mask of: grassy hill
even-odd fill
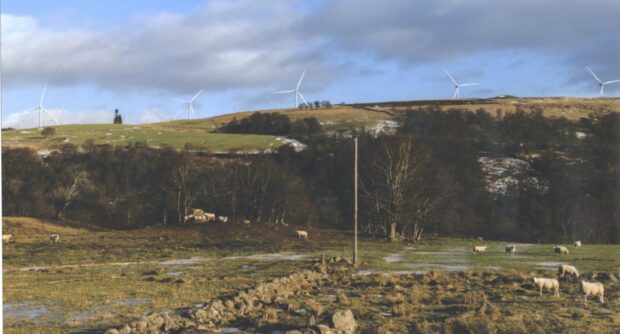
[[[256,111],[248,111],[194,120],[182,120],[140,125],[70,125],[56,126],[56,136],[44,138],[38,129],[2,131],[3,146],[27,146],[39,150],[52,149],[64,143],[82,144],[89,139],[98,144],[125,145],[131,142],[142,142],[152,147],[158,147],[164,144],[181,149],[187,142],[196,148],[216,152],[260,150],[279,147],[284,143],[275,136],[243,134],[227,134],[209,133],[234,118],[241,119],[249,116]],[[593,99],[579,98],[533,98],[499,97],[486,99],[428,100],[367,103],[344,105],[335,105],[330,108],[314,109],[287,109],[261,110],[261,112],[279,112],[285,114],[294,120],[308,117],[316,117],[327,132],[337,132],[354,128],[374,129],[386,121],[399,119],[409,110],[436,108],[443,111],[455,108],[473,111],[483,108],[494,116],[499,109],[505,114],[514,112],[519,109],[529,112],[540,110],[545,116],[555,118],[563,117],[575,121],[582,117],[620,111],[620,98]]]

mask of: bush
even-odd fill
[[[56,132],[55,128],[51,127],[46,127],[42,130],[41,134],[46,138],[53,136],[57,133]]]

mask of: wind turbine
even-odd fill
[[[600,87],[601,87],[599,96],[602,97],[604,96],[604,89],[605,85],[613,83],[620,82],[620,78],[619,80],[615,80],[603,82],[589,67],[586,67],[586,68],[598,82]]]
[[[203,89],[199,91],[189,100],[188,101],[179,99],[171,98],[173,100],[187,105],[188,109],[188,119],[191,119],[190,120],[195,118],[195,115],[194,110],[192,104],[201,93],[202,93]],[[182,111],[181,109],[180,111],[176,113],[173,117],[173,121]]]
[[[299,80],[295,89],[293,90],[279,91],[274,93],[274,94],[278,94],[295,93],[295,103],[294,108],[297,108],[299,104],[298,103],[298,98],[299,96],[306,105],[308,104],[308,103],[300,92],[299,90],[303,79],[305,75],[306,71],[304,71],[301,76]]]
[[[39,128],[43,128],[43,113],[44,113],[58,125],[59,125],[59,123],[57,119],[49,113],[49,111],[43,106],[43,102],[46,91],[47,85],[45,85],[41,96],[39,105],[30,109],[29,110],[29,111],[36,110],[38,111],[39,121]]]
[[[479,85],[479,83],[472,83],[458,84],[456,81],[445,68],[444,70],[445,72],[448,76],[455,86],[455,90],[452,98],[455,99],[460,97],[459,92],[460,92],[460,88],[463,87],[470,86]]]

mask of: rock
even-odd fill
[[[332,315],[332,322],[336,331],[341,332],[345,334],[350,334],[355,333],[356,327],[357,329],[357,324],[354,318],[352,311],[350,309],[338,311]]]
[[[109,329],[103,334],[119,334],[119,331],[115,329]]]
[[[131,327],[129,325],[125,325],[119,332],[119,334],[131,334]]]
[[[321,324],[317,326],[317,331],[321,334],[332,334],[334,333],[331,329],[330,327]]]

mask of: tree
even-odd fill
[[[53,136],[56,134],[56,129],[52,127],[46,127],[42,130],[41,134],[46,138]]]
[[[65,219],[67,208],[76,200],[78,196],[90,186],[90,182],[86,171],[76,170],[71,170],[67,176],[65,183],[59,185],[53,190],[52,196],[57,204],[57,217],[60,219]]]
[[[123,122],[122,117],[119,113],[119,110],[117,109],[115,109],[115,114],[113,124],[122,124]]]

